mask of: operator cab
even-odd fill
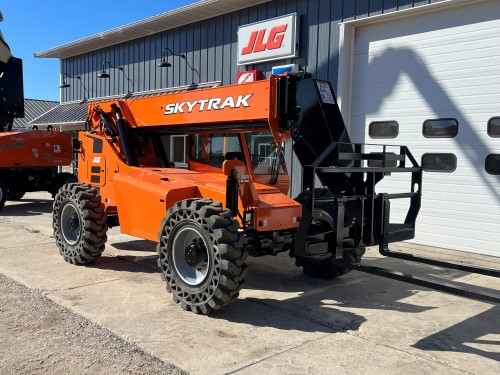
[[[269,131],[254,130],[254,131],[240,133],[192,134],[188,137],[189,155],[188,159],[190,169],[203,172],[221,173],[224,160],[240,160],[244,162],[255,183],[275,186],[286,195],[290,186],[282,147],[277,145]]]
[[[197,132],[196,133],[184,130],[182,134],[169,132],[168,134],[156,132],[156,136],[160,141],[154,141],[156,151],[164,155],[160,158],[167,160],[170,165],[174,163],[176,168],[184,168],[203,173],[213,173],[222,174],[222,165],[225,160],[240,160],[245,163],[255,183],[274,186],[287,195],[289,187],[289,180],[282,147],[278,147],[274,141],[271,132],[258,129],[252,131],[242,132],[223,132],[219,133]]]

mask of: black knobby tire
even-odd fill
[[[16,201],[22,199],[24,196],[26,192],[21,191],[17,192],[13,191],[9,191],[7,195],[7,199],[10,200]]]
[[[0,208],[1,210],[4,206],[7,198],[7,189],[5,184],[0,177]]]
[[[332,279],[345,274],[350,271],[350,269],[337,266],[332,263],[332,253],[317,255],[306,257],[295,256],[295,263],[297,267],[302,267],[304,274],[313,277],[325,279]],[[333,208],[326,204],[316,204],[314,214],[314,219],[321,221],[322,226],[326,227],[326,230],[330,230],[336,227],[336,214]],[[315,198],[322,198],[331,197],[332,195],[331,191],[326,188],[318,188],[314,190]],[[302,203],[303,198],[301,194],[295,199],[300,203]]]
[[[66,172],[63,172],[56,174],[53,179],[50,187],[48,191],[52,196],[54,199],[56,195],[61,187],[66,184],[71,183],[75,183],[77,182],[77,178],[71,173]]]
[[[92,263],[100,257],[105,247],[107,227],[106,221],[107,217],[100,196],[95,188],[87,184],[77,183],[71,183],[63,186],[56,195],[53,205],[53,222],[54,236],[60,253],[67,262],[78,265],[82,265]]]
[[[243,236],[238,231],[238,223],[231,218],[229,210],[223,210],[220,202],[212,203],[212,199],[189,199],[178,202],[168,210],[166,217],[162,220],[157,251],[159,255],[158,264],[161,270],[162,279],[166,282],[166,289],[173,294],[173,301],[180,304],[183,309],[197,313],[208,314],[225,306],[237,298],[247,272],[245,261],[248,255],[243,246]],[[187,259],[188,247],[197,247],[199,264],[189,264]]]

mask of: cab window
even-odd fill
[[[222,168],[222,163],[224,162],[226,153],[233,153],[238,156],[238,158],[242,159],[241,145],[237,134],[197,134],[190,136],[191,147],[190,156],[191,160],[215,167]]]
[[[276,166],[280,165],[279,174],[285,174],[283,156],[281,151],[276,145],[276,144],[270,132],[251,132],[245,134],[252,165],[253,169],[255,175],[267,175],[274,174],[277,170]]]

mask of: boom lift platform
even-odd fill
[[[108,226],[119,226],[123,233],[158,242],[158,264],[167,289],[184,309],[205,314],[218,310],[237,298],[247,272],[246,257],[268,255],[288,252],[307,275],[326,278],[337,277],[353,269],[379,274],[463,295],[464,289],[360,264],[367,246],[378,246],[385,256],[411,257],[388,251],[388,243],[412,239],[421,202],[422,170],[409,150],[403,146],[370,146],[370,153],[364,144],[351,144],[330,82],[313,79],[308,74],[272,76],[267,80],[237,85],[89,102],[87,131],[79,134],[78,164],[79,182],[68,184],[61,188],[54,201],[53,224],[56,242],[64,259],[73,264],[83,265],[97,260],[104,250]],[[302,192],[294,200],[287,196],[290,182],[285,165],[282,144],[292,137],[294,152],[303,167]],[[390,194],[377,191],[377,184],[390,174],[403,174],[409,178],[409,189]],[[393,222],[389,215],[392,200],[406,200],[409,205],[403,222]],[[500,301],[500,297],[467,291],[469,297]],[[176,167],[169,156],[176,155],[186,159],[186,166]],[[499,276],[499,271],[487,270],[491,276]],[[466,271],[481,272],[479,268],[471,267]],[[179,144],[174,143],[178,136],[183,141]],[[184,151],[184,136],[188,141]]]

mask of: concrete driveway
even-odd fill
[[[115,228],[109,231],[106,249],[101,259],[91,266],[80,267],[67,264],[59,254],[52,237],[51,216],[52,203],[48,194],[31,192],[21,202],[9,202],[0,213],[0,272],[30,288],[42,290],[49,298],[94,322],[135,343],[146,351],[193,374],[351,374],[355,373],[374,374],[500,374],[500,305],[470,300],[383,278],[354,271],[334,281],[316,280],[303,275],[286,253],[276,257],[250,258],[247,281],[239,299],[222,311],[207,317],[186,312],[173,302],[166,290],[156,265],[155,243],[123,235]],[[370,250],[365,258],[366,263],[430,276],[443,275],[450,279],[492,289],[500,293],[500,280],[489,277],[439,269],[380,257],[376,251]],[[444,252],[444,256],[459,257],[474,263],[500,268],[500,259]],[[436,250],[412,245],[400,245],[421,252]]]

